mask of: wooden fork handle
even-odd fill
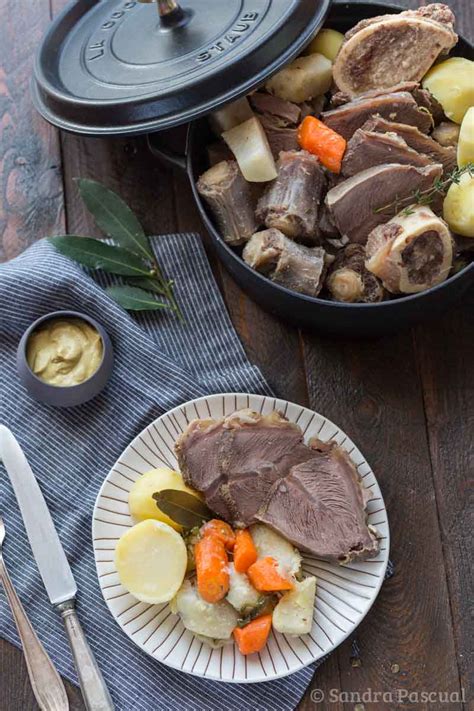
[[[36,634],[30,622],[14,588],[1,555],[0,556],[0,580],[4,588],[16,625],[21,642],[31,684],[34,694],[41,711],[69,711],[69,704],[64,685],[50,658]]]

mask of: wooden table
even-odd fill
[[[218,264],[213,266],[233,321],[250,359],[258,364],[279,396],[314,408],[335,421],[356,441],[371,463],[381,484],[389,512],[396,574],[384,587],[370,614],[357,630],[361,665],[351,662],[351,639],[342,645],[317,672],[311,688],[323,690],[329,700],[331,689],[344,692],[389,691],[400,688],[412,692],[468,692],[468,671],[472,670],[473,634],[467,623],[472,573],[467,500],[472,479],[473,461],[474,387],[473,292],[453,311],[438,322],[378,341],[348,342],[297,331],[265,313],[247,298]],[[185,175],[174,173],[151,157],[143,139],[86,139],[58,133],[35,113],[29,95],[32,55],[50,21],[64,5],[64,0],[30,0],[29,4],[0,0],[0,260],[10,260],[41,236],[60,233],[95,234],[93,225],[83,207],[73,182],[75,176],[96,178],[120,193],[138,213],[149,233],[195,230],[203,232]],[[0,711],[25,711],[36,708],[21,653],[6,642],[0,641]],[[462,709],[464,703],[379,701],[365,706],[371,709]],[[473,38],[473,7],[471,0],[449,2],[457,14],[459,31]],[[338,711],[355,708],[355,700],[313,703],[309,691],[299,708]],[[72,710],[84,709],[78,689],[68,685]]]

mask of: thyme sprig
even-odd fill
[[[437,196],[445,196],[449,188],[453,184],[459,184],[462,176],[467,173],[474,178],[474,163],[471,162],[461,168],[456,168],[449,174],[445,178],[441,177],[434,180],[432,186],[424,190],[417,190],[411,195],[402,200],[397,196],[395,200],[381,207],[374,209],[374,214],[387,213],[391,216],[399,214],[406,216],[414,213],[413,205],[430,205]],[[410,204],[403,208],[408,202]]]

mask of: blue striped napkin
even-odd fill
[[[269,388],[258,369],[249,363],[228,316],[197,234],[162,236],[153,241],[158,260],[177,283],[177,296],[187,319],[184,326],[167,313],[146,313],[134,319],[108,298],[102,289],[76,265],[57,253],[43,240],[12,261],[0,266],[0,421],[12,429],[26,453],[41,486],[73,570],[79,588],[78,612],[118,711],[204,711],[286,711],[295,708],[314,673],[314,665],[282,680],[244,686],[207,681],[166,668],[138,649],[111,618],[98,585],[91,543],[91,518],[95,499],[103,480],[120,453],[145,426],[171,408],[190,399],[215,392],[238,391],[269,394]],[[106,328],[114,343],[116,360],[113,376],[105,391],[89,404],[61,411],[34,401],[19,384],[15,368],[15,353],[20,336],[32,321],[46,312],[60,309],[76,309],[97,318]],[[62,675],[77,684],[74,668],[59,616],[52,610],[32,556],[17,505],[5,472],[0,468],[0,511],[6,522],[5,559],[17,590],[38,633]],[[0,635],[19,646],[19,641],[2,593],[0,597]]]

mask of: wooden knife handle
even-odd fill
[[[69,711],[69,704],[64,685],[52,662],[35,632],[30,622],[14,588],[1,555],[0,556],[0,579],[3,585],[16,625],[22,645],[32,689],[41,711]]]
[[[87,711],[114,711],[114,706],[102,675],[81,626],[76,613],[74,600],[69,600],[56,606],[62,617],[68,637],[83,697]]]

